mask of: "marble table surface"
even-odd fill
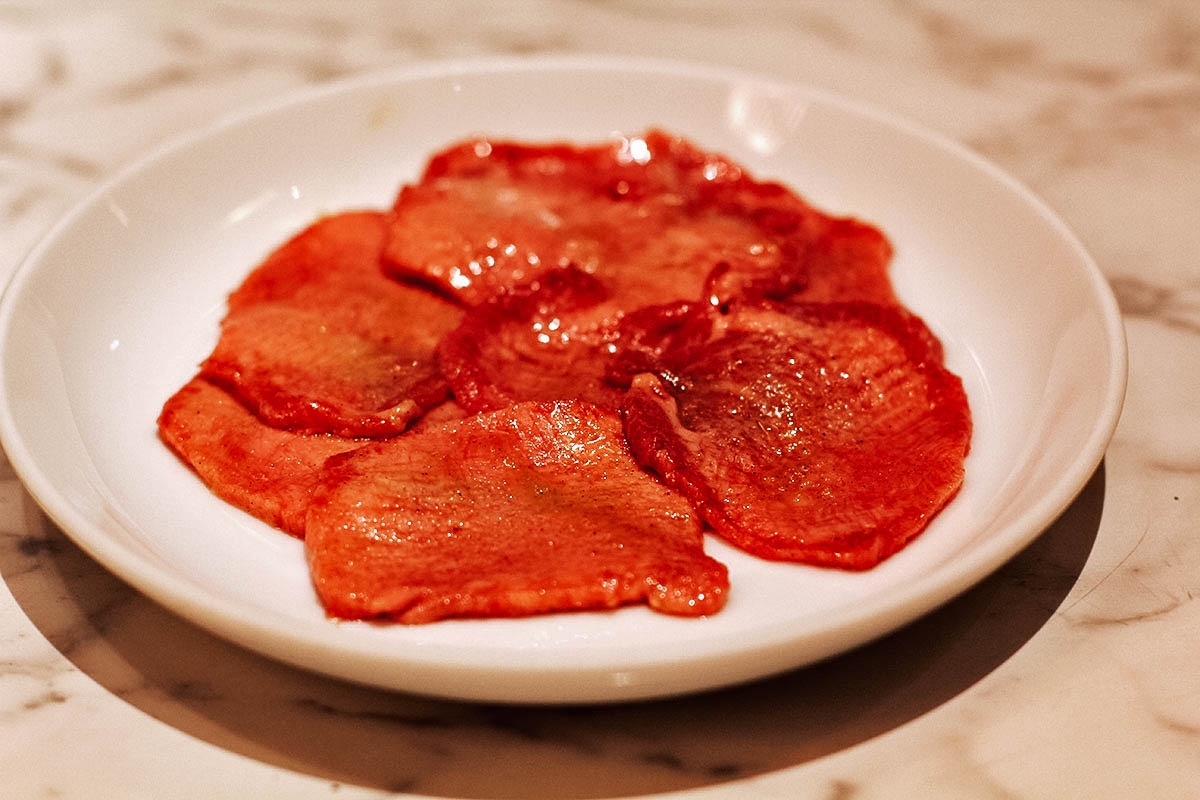
[[[622,706],[529,708],[447,702],[366,689],[279,665],[219,640],[142,597],[94,563],[42,515],[4,460],[0,467],[0,794],[7,798],[338,797],[587,798],[636,796],[835,799],[898,798],[1200,797],[1200,306],[1200,4],[1192,2],[960,2],[925,0],[847,3],[524,0],[512,3],[0,2],[0,275],[7,277],[46,228],[110,173],[159,143],[220,115],[293,89],[415,61],[496,54],[601,53],[664,57],[729,66],[832,90],[900,114],[961,141],[1028,185],[1065,219],[1094,256],[1117,295],[1129,338],[1130,382],[1124,413],[1106,457],[1076,501],[1040,538],[991,577],[931,615],[877,642],[821,664],[748,685],[689,697]]]

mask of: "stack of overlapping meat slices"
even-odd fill
[[[702,550],[705,530],[763,558],[858,570],[872,567],[914,538],[959,489],[971,422],[961,382],[943,366],[941,345],[922,321],[899,305],[886,274],[892,248],[878,229],[817,211],[784,186],[755,180],[732,162],[660,131],[584,147],[468,141],[435,155],[419,182],[402,188],[391,212],[352,211],[323,218],[272,253],[230,297],[218,344],[194,378],[167,402],[159,420],[159,435],[220,497],[304,540],[317,593],[331,616],[423,622],[454,616],[508,616],[644,602],[665,613],[702,616],[721,609],[729,589],[726,569]]]

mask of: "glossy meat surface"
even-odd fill
[[[666,614],[695,615],[713,613],[723,605],[728,585],[725,567],[703,554],[700,527],[686,500],[641,471],[630,455],[617,416],[580,402],[523,404],[373,444],[327,463],[307,517],[306,548],[316,590],[330,615],[345,618],[387,617],[412,624],[459,616],[517,616],[561,610],[609,608],[641,601]]]
[[[495,410],[518,402],[578,399],[616,410],[622,392],[606,383],[607,366],[617,334],[612,303],[607,302],[607,293],[594,277],[573,267],[545,272],[531,283],[499,294],[467,312],[462,324],[442,341],[438,349],[439,363],[458,403],[473,411]]]
[[[459,420],[471,415],[473,413],[462,407],[455,399],[451,398],[425,412],[421,417],[412,424],[408,431],[413,432],[424,430],[428,428],[439,426],[447,422]]]
[[[364,441],[325,434],[303,435],[265,425],[226,392],[202,378],[194,378],[165,403],[158,421],[159,436],[203,481],[219,497],[254,516],[295,536],[302,536],[309,495],[321,466],[328,457],[362,446]]]
[[[722,537],[761,557],[854,569],[867,569],[906,545],[960,488],[972,424],[960,380],[941,365],[941,345],[918,318],[902,309],[866,304],[799,304],[791,306],[741,306],[726,314],[700,309],[660,329],[664,340],[651,371],[636,375],[622,406],[626,431],[635,457],[689,497],[698,512]]]
[[[346,212],[321,219],[273,252],[230,297],[218,344],[202,367],[202,373],[237,396],[268,424],[301,432],[327,432],[347,436],[389,437],[403,430],[411,420],[444,399],[449,391],[437,368],[434,351],[438,341],[458,324],[462,312],[424,289],[401,284],[384,275],[378,263],[385,221],[381,212]]]
[[[426,283],[474,309],[439,349],[439,361],[460,403],[474,411],[493,410],[514,402],[575,398],[614,407],[619,394],[604,381],[615,352],[629,349],[619,340],[623,316],[652,305],[684,301],[720,304],[742,298],[801,297],[895,302],[887,272],[892,247],[878,230],[853,220],[834,218],[813,209],[781,185],[754,180],[730,160],[700,150],[683,139],[652,131],[645,136],[583,148],[472,141],[447,149],[432,159],[420,184],[404,188],[394,209],[383,260],[394,274]]]
[[[477,305],[501,290],[529,282],[545,271],[572,265],[597,277],[620,309],[699,298],[711,273],[718,267],[724,277],[714,285],[724,302],[747,290],[762,296],[850,292],[843,299],[893,300],[886,272],[891,247],[878,231],[863,224],[831,217],[815,209],[781,185],[752,179],[742,168],[722,156],[700,150],[681,138],[654,131],[607,144],[576,148],[563,145],[533,145],[475,140],[451,147],[433,158],[420,182],[403,188],[393,209],[383,259],[391,274],[423,282],[466,306]]]

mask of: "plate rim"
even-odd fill
[[[778,663],[772,668],[737,679],[664,690],[649,679],[622,686],[602,678],[613,671],[609,664],[593,670],[591,690],[560,690],[560,696],[517,691],[535,666],[523,650],[511,662],[490,664],[499,682],[513,684],[501,698],[494,690],[476,693],[435,686],[403,686],[373,681],[359,670],[333,671],[290,657],[286,650],[298,647],[323,649],[355,643],[336,633],[321,641],[273,622],[290,622],[285,616],[258,618],[240,613],[238,604],[189,580],[184,585],[120,543],[112,542],[58,490],[30,450],[6,394],[0,391],[0,441],[19,480],[48,517],[84,552],[122,580],[156,602],[212,632],[268,656],[301,667],[383,688],[459,699],[524,702],[611,702],[686,693],[758,678],[824,658],[877,637],[938,607],[988,575],[1037,538],[1076,498],[1100,464],[1120,418],[1128,381],[1127,342],[1117,302],[1099,267],[1070,228],[1034,192],[992,162],[945,135],[869,103],[794,81],[715,65],[666,59],[586,55],[475,58],[423,61],[388,69],[361,73],[324,84],[304,87],[220,116],[209,123],[170,137],[114,171],[53,224],[18,263],[0,298],[0,380],[9,373],[12,316],[17,299],[53,243],[118,186],[169,156],[219,133],[279,111],[349,91],[459,75],[516,74],[533,70],[602,72],[638,70],[649,74],[730,83],[741,81],[770,89],[792,92],[914,136],[978,170],[1016,195],[1042,218],[1077,256],[1102,319],[1111,367],[1105,378],[1105,394],[1087,440],[1062,477],[1002,530],[1022,530],[1022,535],[995,536],[938,566],[915,585],[887,598],[870,598],[841,616],[840,631],[857,630],[800,663]],[[537,675],[580,674],[579,668],[543,664]],[[650,675],[664,664],[651,660],[630,665]],[[747,650],[780,648],[779,642],[768,639]],[[379,654],[353,648],[359,658],[371,659]],[[446,668],[445,649],[435,668]],[[455,661],[452,668],[472,670]]]

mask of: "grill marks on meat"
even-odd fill
[[[515,616],[560,610],[613,607],[641,601],[666,614],[697,615],[715,612],[722,606],[728,586],[725,567],[703,553],[701,529],[686,501],[641,470],[630,456],[617,416],[587,404],[575,402],[521,404],[372,445],[328,461],[307,516],[306,551],[317,591],[330,614],[344,618],[388,617],[411,623],[461,616]]]
[[[202,374],[230,391],[270,425],[300,432],[326,432],[355,437],[391,436],[405,429],[409,422],[447,397],[448,388],[437,367],[433,352],[440,339],[457,325],[463,312],[425,290],[402,284],[384,275],[378,262],[384,234],[384,214],[368,211],[343,213],[319,220],[270,255],[229,298],[229,308],[216,349],[202,365]]]
[[[918,534],[959,489],[972,425],[960,380],[942,366],[940,344],[917,317],[898,308],[863,304],[800,304],[787,307],[741,307],[725,315],[700,310],[668,330],[655,372],[636,375],[622,407],[627,435],[637,459],[686,495],[717,534],[760,557],[855,569],[871,568]]]
[[[202,378],[194,378],[166,402],[158,420],[159,436],[202,480],[219,497],[252,515],[295,536],[303,536],[305,515],[311,489],[326,458],[361,446],[365,441],[326,434],[303,435],[267,426],[226,392]]]

